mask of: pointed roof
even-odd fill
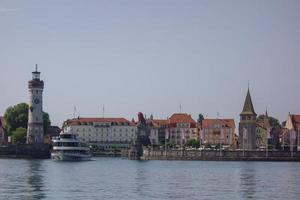
[[[256,115],[256,113],[255,113],[251,97],[249,87],[248,89],[244,105],[243,110],[241,114],[249,114]]]

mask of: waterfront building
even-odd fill
[[[44,132],[43,125],[43,95],[44,83],[40,78],[40,73],[37,69],[37,65],[36,64],[36,69],[32,74],[32,78],[33,79],[28,82],[29,94],[29,107],[28,118],[27,139],[27,144],[42,144],[43,142],[43,136]]]
[[[234,142],[235,140],[235,136],[234,138],[235,132],[235,123],[234,119],[204,119],[202,122],[202,128],[200,132],[200,133],[204,135],[199,136],[203,139],[202,140],[204,145],[206,146],[210,146],[214,147],[220,145],[225,148],[234,148],[235,146]]]
[[[266,110],[266,114],[265,114],[263,119],[259,120],[257,120],[256,129],[256,148],[259,149],[265,149],[268,143],[268,139],[272,138],[271,137],[271,128],[267,111]]]
[[[0,144],[5,144],[6,142],[6,133],[4,128],[5,124],[5,122],[4,117],[0,116]]]
[[[196,121],[189,115],[185,113],[174,113],[168,120],[168,128],[166,132],[167,136],[165,137],[168,138],[170,143],[173,143],[177,145],[184,145],[186,141],[187,141],[191,139],[199,140],[199,135]]]
[[[285,145],[289,145],[290,148],[293,149],[297,147],[298,150],[300,150],[300,115],[294,114],[290,114],[289,112],[287,121],[285,123],[284,129],[287,131],[283,132],[283,144]]]
[[[158,119],[150,119],[150,141],[152,145],[164,145],[166,141],[166,131],[169,123],[168,120]]]
[[[81,141],[87,143],[91,145],[96,145],[103,149],[122,148],[128,148],[132,141],[136,138],[137,126],[133,123],[124,118],[75,118],[66,122],[63,128],[65,132],[70,132],[77,135],[77,138]]]
[[[242,149],[248,150],[252,150],[256,149],[256,119],[257,115],[255,112],[250,93],[249,88],[248,89],[243,109],[240,115],[239,132],[239,147]]]
[[[60,136],[59,135],[61,131],[61,129],[57,126],[50,126],[47,130],[44,136],[44,144],[50,144],[52,140],[53,136],[54,137]]]

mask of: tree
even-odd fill
[[[4,115],[5,123],[6,121],[5,127],[8,133],[8,135],[12,135],[12,132],[16,130],[18,127],[27,129],[28,117],[28,105],[25,103],[21,103],[12,107],[12,106],[7,109]]]
[[[274,118],[275,117],[268,116],[268,119],[270,123],[270,126],[273,127],[281,128],[281,125],[278,119]],[[265,119],[265,115],[259,115],[257,119],[258,121],[262,120],[261,121]]]
[[[153,120],[154,116],[153,118],[153,114],[150,115],[150,120]]]
[[[200,141],[193,139],[191,139],[186,142],[186,146],[194,148],[199,148],[200,146]]]
[[[204,119],[204,118],[203,114],[200,113],[197,120],[198,123],[202,124],[202,122]]]
[[[7,131],[10,137],[17,128],[22,128],[27,129],[28,123],[28,112],[29,108],[28,104],[24,103],[21,103],[14,106],[10,106],[6,111],[4,115],[4,118],[6,123],[5,128]],[[51,123],[51,122],[49,118],[49,114],[45,112],[43,112],[44,132],[45,134]]]
[[[48,129],[51,125],[51,120],[50,122],[49,114],[45,112],[43,112],[43,123],[44,133],[46,133]]]
[[[21,128],[18,128],[14,131],[12,133],[12,140],[14,144],[24,144],[26,143],[26,139],[27,131],[25,128],[19,127]]]

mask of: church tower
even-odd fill
[[[38,72],[37,66],[36,64],[36,69],[32,74],[32,78],[33,79],[28,82],[29,94],[29,110],[28,119],[27,140],[27,144],[42,144],[43,142],[43,136],[44,132],[43,127],[43,103],[42,99],[43,95],[44,83],[40,78],[40,72]]]
[[[248,89],[244,105],[243,110],[240,115],[239,132],[239,141],[240,149],[251,150],[255,150],[256,148],[256,120],[257,114],[255,113],[250,93],[248,86]]]

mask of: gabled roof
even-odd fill
[[[291,114],[291,117],[293,125],[296,129],[300,129],[300,115]]]
[[[246,114],[256,115],[253,105],[251,97],[249,87],[247,93],[246,98],[244,104],[243,110],[241,114],[241,115]]]
[[[169,123],[174,124],[181,123],[185,123],[196,124],[196,121],[191,117],[192,116],[185,113],[176,113],[172,115],[169,119]]]
[[[235,129],[235,123],[234,119],[204,119],[202,122],[202,128],[207,128],[215,124],[220,123],[224,125],[226,126],[224,127],[229,127]]]
[[[52,136],[59,136],[59,135],[61,131],[61,129],[57,126],[50,126],[47,130],[46,134],[48,134]]]

